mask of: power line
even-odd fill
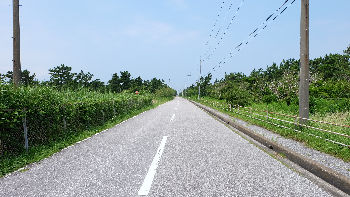
[[[220,16],[221,17],[223,10],[223,9],[225,5],[225,1],[222,1],[221,5],[220,5],[218,13],[217,13],[215,21],[213,25],[209,34],[209,38],[208,39],[205,43],[205,46],[209,46],[210,41],[213,36],[214,31],[217,26]]]
[[[239,5],[234,13],[230,19],[230,21],[226,27],[220,27],[214,37],[214,42],[215,40],[214,46],[210,53],[208,55],[208,52],[204,55],[206,58],[202,61],[208,61],[214,54],[218,47],[221,43],[226,35],[227,35],[228,31],[231,27],[234,21],[238,16],[239,11],[240,11],[244,4],[245,0],[241,0],[240,4]],[[231,3],[228,9],[228,11],[229,13],[232,9],[233,4]],[[209,51],[210,51],[210,47],[208,47],[208,51]],[[219,39],[217,41],[217,39],[219,35]],[[223,33],[222,30],[222,29],[224,29]]]
[[[296,0],[285,0],[283,4],[277,9],[276,8],[275,12],[269,15],[268,16],[264,21],[260,23],[260,25],[256,28],[249,34],[247,39],[239,43],[234,49],[229,52],[228,57],[224,57],[219,63],[214,66],[211,70],[216,71],[217,68],[221,68],[224,64],[226,64],[228,60],[232,58],[235,52],[239,52],[242,48],[243,47],[247,45],[251,42],[251,40],[255,38],[264,30],[274,21],[282,14],[292,5],[293,5]],[[288,4],[286,3],[291,2]],[[209,71],[208,74],[210,73]]]

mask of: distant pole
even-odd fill
[[[200,57],[200,73],[198,85],[199,86],[198,93],[198,100],[200,99],[200,95],[201,91],[200,93],[201,87],[200,86],[201,72],[201,67],[202,61]]]
[[[300,121],[301,125],[306,123],[308,118],[309,118],[309,84],[310,80],[309,67],[309,0],[301,0],[301,11],[300,34],[300,73],[299,96],[299,113]]]
[[[20,33],[19,14],[19,0],[13,0],[13,82],[16,87],[17,87],[20,85],[21,79],[21,72],[20,53]]]
[[[186,91],[187,87],[187,83],[188,79],[186,77],[185,84],[184,93],[186,97],[187,92]],[[191,77],[191,74],[189,74],[185,76],[190,77]]]

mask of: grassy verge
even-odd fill
[[[328,139],[350,145],[350,139],[345,137],[324,132],[313,129],[302,127],[290,123],[272,119],[273,118],[282,119],[291,122],[295,122],[295,119],[283,117],[277,115],[269,114],[269,120],[266,116],[266,112],[262,112],[267,109],[270,111],[292,115],[296,115],[297,109],[293,106],[289,107],[282,104],[275,103],[270,105],[262,104],[254,104],[250,107],[257,111],[253,111],[248,109],[240,109],[238,114],[234,112],[236,110],[230,111],[225,108],[224,110],[222,106],[228,106],[226,102],[222,100],[218,100],[211,98],[202,98],[200,101],[195,98],[190,99],[213,108],[231,116],[238,118],[247,122],[267,129],[287,138],[290,138],[303,143],[309,147],[334,156],[348,162],[350,161],[350,147],[345,147],[325,140],[323,139]],[[335,113],[322,115],[316,114],[311,115],[312,119],[334,122],[340,124],[348,123],[349,113],[346,112],[342,113]],[[334,131],[343,134],[350,135],[350,128],[343,128],[330,125],[326,125],[318,123],[309,122],[308,126],[320,128],[325,130]],[[275,125],[283,126],[284,128]],[[320,137],[315,137],[316,135]]]
[[[81,132],[76,133],[72,133],[72,135],[66,136],[56,140],[47,145],[37,146],[31,147],[27,153],[24,152],[16,155],[5,155],[0,161],[0,177],[2,177],[9,173],[13,172],[19,169],[24,167],[29,164],[40,161],[45,158],[49,157],[65,148],[104,130],[111,128],[123,121],[128,119],[145,111],[155,108],[160,105],[170,100],[166,98],[159,98],[153,100],[153,105],[143,108],[144,109],[135,110],[128,114],[123,116],[119,116],[114,118],[103,125],[99,126],[91,127]],[[22,169],[21,172],[27,171],[26,169]]]

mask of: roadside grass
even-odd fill
[[[350,123],[350,112],[337,112],[335,113],[329,113],[323,114],[317,113],[313,115],[312,113],[311,118],[312,119],[328,122],[332,122],[338,124],[349,125]]]
[[[320,138],[321,137],[343,143],[349,145],[350,143],[350,139],[348,138],[308,128],[298,126],[298,125],[271,119],[274,118],[282,119],[293,123],[297,123],[296,119],[293,118],[283,117],[273,114],[269,114],[269,120],[267,117],[266,108],[269,111],[286,114],[292,116],[297,114],[298,110],[298,106],[288,106],[284,104],[277,103],[269,104],[270,105],[256,103],[250,106],[252,108],[256,110],[256,111],[249,109],[240,109],[238,114],[234,112],[230,112],[227,107],[224,110],[222,106],[228,106],[226,102],[222,100],[218,100],[211,98],[205,97],[200,100],[193,98],[190,99],[213,108],[231,116],[238,118],[252,124],[259,126],[276,133],[284,137],[292,139],[301,142],[307,146],[316,150],[338,157],[346,162],[350,162],[350,148],[333,143]],[[310,119],[325,121],[345,125],[349,122],[350,116],[350,112],[336,112],[338,113],[318,114],[311,114]],[[326,130],[338,132],[338,133],[350,135],[350,128],[345,128],[313,122],[308,122],[308,126],[320,128]],[[289,129],[276,126],[277,124],[284,127],[288,127]],[[320,137],[310,136],[312,135],[316,135]],[[261,119],[262,120],[253,119],[255,118]]]
[[[152,100],[153,105],[146,107],[141,109],[135,110],[128,114],[123,116],[118,116],[107,122],[101,126],[96,126],[88,128],[86,130],[73,133],[73,131],[71,135],[63,136],[47,145],[35,146],[29,148],[28,153],[24,152],[20,153],[16,155],[4,155],[0,160],[0,178],[8,174],[17,170],[20,172],[25,172],[31,169],[26,168],[22,168],[28,165],[42,160],[49,157],[65,148],[94,135],[104,130],[109,129],[120,123],[137,115],[141,113],[155,108],[160,105],[172,100],[167,98],[157,98]]]

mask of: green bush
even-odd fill
[[[319,82],[310,85],[310,95],[319,98],[350,98],[350,82],[348,81],[317,81]]]
[[[87,90],[71,91],[70,90],[60,91],[50,87],[24,87],[16,88],[6,85],[0,85],[0,149],[5,154],[11,154],[23,151],[24,144],[23,129],[23,118],[27,119],[29,145],[31,146],[48,144],[51,141],[66,137],[73,133],[81,132],[89,127],[100,125],[117,116],[123,116],[132,111],[152,105],[152,95],[118,94],[109,93],[104,94]]]
[[[231,83],[227,85],[227,86],[222,92],[223,98],[229,103],[233,105],[238,105],[245,106],[251,103],[253,100],[254,99],[251,92],[249,91],[247,87],[249,85],[246,83]]]
[[[158,89],[155,93],[156,96],[159,97],[172,97],[176,96],[176,91],[168,87],[163,87],[165,88]]]
[[[341,98],[335,99],[330,99],[318,98],[310,97],[310,112],[313,114],[323,114],[330,113],[343,112],[350,111],[350,99],[339,99]]]

